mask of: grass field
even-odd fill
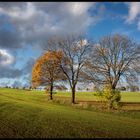
[[[77,108],[73,106],[60,104],[48,101],[47,99],[47,95],[41,91],[28,91],[12,89],[0,89],[0,137],[11,138],[63,138],[80,138],[78,137],[85,138],[96,138],[100,137],[102,138],[106,137],[115,138],[140,138],[140,111],[110,112],[103,111],[97,110],[92,110]],[[122,93],[122,102],[140,102],[140,93]],[[87,100],[96,100],[97,98],[91,93],[76,93],[76,99]],[[57,93],[54,98],[61,96],[66,97],[70,99],[71,93]]]
[[[140,92],[122,92],[121,95],[122,96],[121,99],[122,102],[140,102]],[[98,100],[101,98],[94,96],[94,92],[77,92],[76,95],[76,99],[79,100],[89,100],[90,101],[94,100]],[[69,92],[59,92],[55,95],[57,96],[64,97],[71,97],[71,93]]]

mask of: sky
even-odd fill
[[[43,53],[46,46],[47,39],[53,36],[61,36],[68,34],[81,33],[85,35],[85,37],[90,38],[94,40],[99,40],[102,36],[118,33],[126,35],[133,39],[137,42],[140,42],[140,2],[1,2],[0,5],[0,86],[29,86],[31,79],[31,74],[32,68],[37,58]]]

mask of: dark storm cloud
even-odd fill
[[[35,62],[35,59],[33,58],[29,58],[28,62],[20,69],[14,68],[10,66],[1,66],[0,71],[0,78],[21,78],[21,76],[25,76],[26,75],[31,74],[32,68]]]
[[[0,70],[0,78],[18,78],[22,75],[22,71],[18,69],[9,67],[1,67]]]
[[[1,29],[0,32],[0,48],[11,49],[16,49],[21,47],[21,40],[22,42],[20,35],[19,37],[19,33],[14,31],[7,30]]]

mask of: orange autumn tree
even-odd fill
[[[62,57],[63,56],[61,51],[48,51],[38,59],[35,64],[32,70],[32,86],[35,87],[42,85],[50,86],[49,87],[50,98],[52,101],[53,97],[52,99],[53,90],[55,82],[57,82],[61,80],[64,80],[65,78],[65,77],[62,71],[61,70],[60,66]]]

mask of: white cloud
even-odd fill
[[[51,36],[55,36],[59,35],[59,36],[67,34],[74,34],[74,33],[78,34],[85,33],[87,29],[90,25],[95,25],[100,19],[101,14],[98,8],[99,12],[94,12],[96,8],[96,4],[93,2],[11,2],[13,3],[7,2],[2,2],[0,5],[0,21],[4,21],[2,27],[0,30],[0,45],[3,50],[0,49],[1,56],[0,57],[0,65],[3,66],[0,70],[0,78],[6,77],[11,78],[20,77],[28,73],[31,73],[31,66],[32,62],[27,63],[27,67],[25,72],[20,66],[18,68],[14,67],[13,63],[14,59],[18,59],[14,53],[14,58],[7,50],[11,51],[16,51],[24,46],[32,46],[36,49],[38,45],[41,48],[45,43],[47,39]],[[92,8],[92,13],[88,11]],[[26,60],[30,60],[30,58],[25,58]],[[2,28],[7,27],[8,24],[8,29]]]
[[[88,45],[88,43],[87,39],[84,39],[77,42],[77,47],[80,48],[86,45]]]
[[[136,19],[136,18],[140,13],[140,2],[130,2],[129,4],[128,2],[129,14],[127,18],[127,22],[130,23],[134,20]]]
[[[140,2],[130,2],[126,3],[128,6],[128,16],[126,18],[126,23],[132,24],[130,23],[136,23],[137,25],[138,30],[140,30]]]
[[[86,2],[80,2],[82,3],[78,2],[69,2],[71,3],[67,3],[66,6],[69,12],[74,16],[83,16],[81,15],[87,13],[88,9],[94,5],[96,3]]]
[[[16,29],[16,30],[23,40],[29,42],[27,43],[36,42],[34,43],[43,41],[41,40],[46,40],[47,37],[51,35],[61,35],[69,33],[80,33],[85,32],[87,28],[91,25],[95,23],[99,20],[97,13],[96,14],[92,13],[92,17],[90,11],[89,13],[89,9],[95,7],[95,3],[93,2],[58,2],[60,3],[54,2],[40,2],[42,3],[37,2],[37,3],[33,2],[29,2],[25,3],[26,2],[20,2],[22,3],[18,3],[11,5],[9,4],[11,3],[6,3],[5,5],[0,3],[0,15],[2,14],[8,16],[10,21],[9,22],[13,24]]]
[[[0,66],[6,66],[12,64],[13,64],[14,60],[14,57],[5,50],[1,49],[0,50]]]
[[[28,2],[26,5],[26,7],[20,7],[20,5],[18,6],[11,6],[7,11],[7,7],[6,9],[2,7],[0,7],[0,13],[5,14],[11,17],[12,18],[18,19],[21,20],[27,20],[34,14],[35,10],[35,9],[32,3]]]

